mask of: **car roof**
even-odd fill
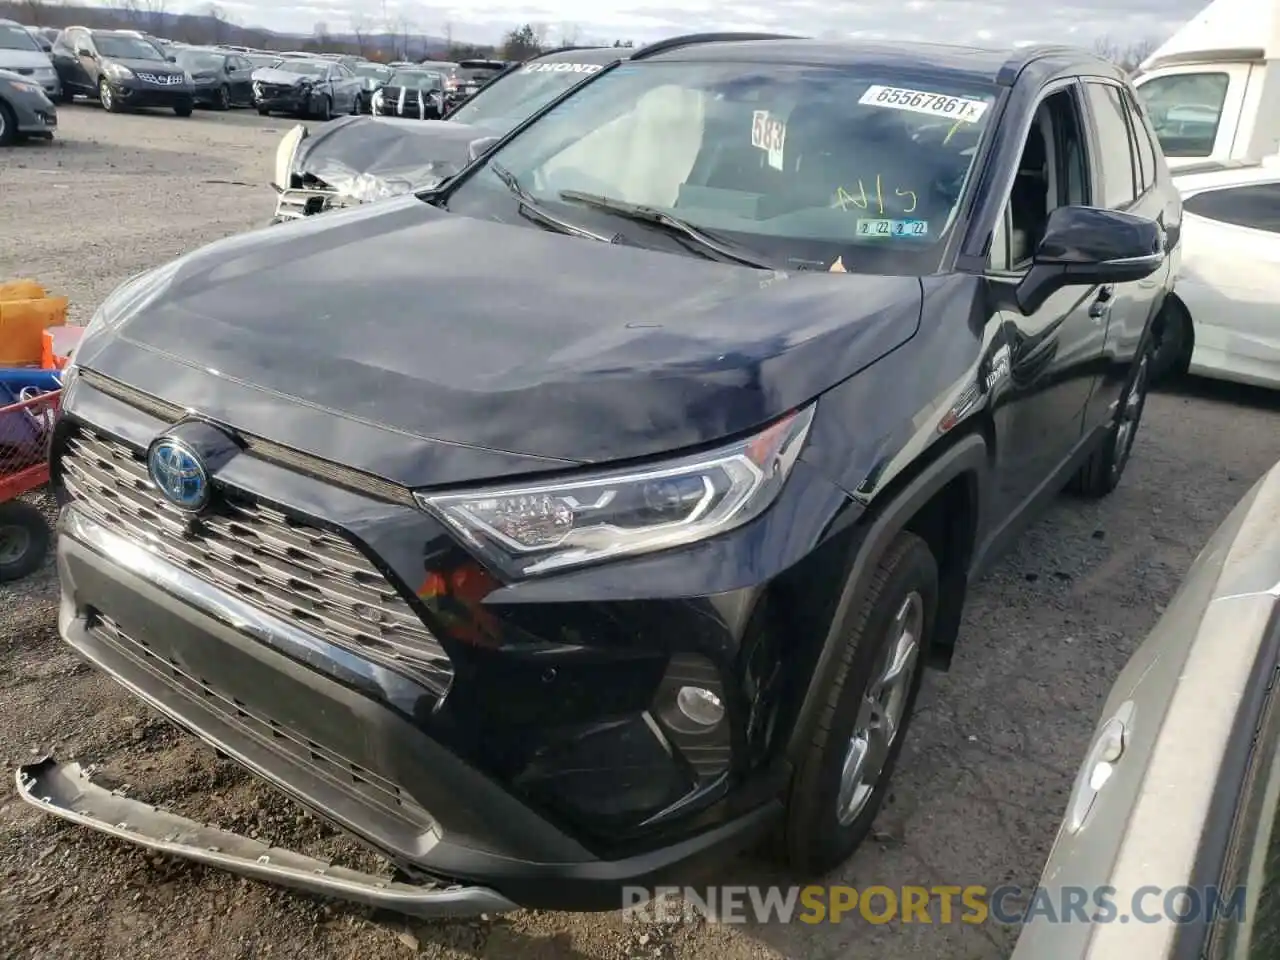
[[[635,51],[630,48],[594,47],[560,49],[531,59],[527,62],[566,62],[600,64],[607,64],[619,59],[624,59]]]
[[[1122,75],[1113,64],[1083,48],[1051,45],[1039,45],[1016,48],[990,48],[923,42],[874,42],[789,39],[711,40],[681,43],[677,40],[660,42],[635,53],[635,58],[674,61],[737,61],[824,66],[846,66],[868,64],[924,72],[962,75],[972,81],[1011,85],[1026,67],[1039,64],[1043,73],[1054,73],[1073,65],[1086,66],[1105,75]]]

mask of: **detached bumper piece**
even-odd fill
[[[517,906],[486,887],[437,884],[414,884],[384,880],[378,876],[341,867],[176,815],[95,784],[78,764],[60,764],[50,756],[36,763],[19,767],[16,785],[21,799],[47,813],[140,846],[254,879],[311,893],[427,919],[514,911]]]
[[[277,224],[302,218],[335,209],[341,209],[359,203],[330,189],[320,188],[296,187],[285,189],[277,188],[277,197],[276,210],[269,224]]]

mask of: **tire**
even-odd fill
[[[29,575],[40,567],[46,557],[51,541],[51,531],[42,513],[36,507],[21,501],[11,501],[0,505],[0,583],[14,581]]]
[[[215,104],[215,108],[221,111],[226,111],[231,109],[232,104],[230,88],[224,84],[219,90]]]
[[[108,112],[116,113],[123,112],[121,108],[105,78],[99,80],[98,89],[98,94],[100,102],[104,109]]]
[[[1085,498],[1098,499],[1107,496],[1116,489],[1128,463],[1140,424],[1152,378],[1152,360],[1155,348],[1149,338],[1144,343],[1135,359],[1119,405],[1105,438],[1089,456],[1074,479],[1072,486],[1074,492]]]
[[[317,116],[320,121],[327,122],[333,118],[333,104],[330,97],[324,96],[321,101],[321,108]]]
[[[255,109],[257,109],[257,113],[261,116],[266,117],[270,115],[270,109],[260,106]]]
[[[194,102],[182,102],[174,105],[173,111],[177,117],[184,118],[191,117],[194,110]]]
[[[16,117],[7,103],[0,101],[0,147],[13,145],[19,140]]]
[[[815,876],[827,873],[848,859],[868,834],[882,802],[904,739],[921,681],[926,651],[933,631],[939,592],[937,561],[923,539],[904,531],[891,543],[873,573],[861,607],[850,614],[848,635],[807,747],[786,794],[784,822],[774,839],[773,855],[798,875]],[[860,749],[864,762],[879,767],[869,784],[844,775]],[[882,725],[890,719],[891,734],[875,722],[877,714]],[[876,763],[876,742],[883,762]]]
[[[1185,307],[1171,296],[1165,303],[1157,320],[1155,344],[1151,364],[1151,383],[1156,384],[1184,375],[1188,368],[1194,341],[1194,331],[1191,318]]]

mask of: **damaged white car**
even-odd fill
[[[272,185],[278,194],[273,224],[335,209],[431,189],[464,167],[510,129],[582,81],[633,52],[616,48],[587,48],[556,51],[530,61],[492,81],[443,120],[404,119],[382,116],[345,116],[316,127],[313,133],[301,124],[285,135],[277,151]]]

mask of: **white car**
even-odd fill
[[[1157,358],[1159,373],[1189,372],[1194,375],[1280,389],[1280,156],[1263,162],[1190,166],[1174,172],[1184,200],[1181,261],[1174,295]]]

